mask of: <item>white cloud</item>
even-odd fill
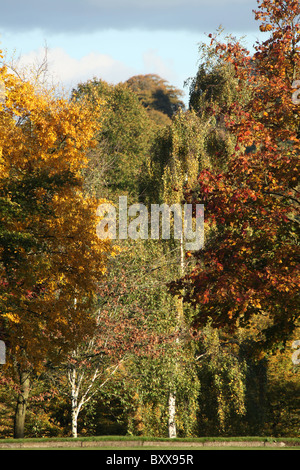
[[[54,47],[47,50],[47,63],[48,65],[47,78],[49,82],[59,84],[65,88],[70,89],[79,83],[94,78],[102,79],[110,83],[117,83],[125,81],[133,75],[150,73],[159,75],[171,83],[176,83],[179,78],[175,68],[174,60],[170,59],[162,58],[157,49],[147,49],[141,56],[141,60],[140,65],[135,68],[113,58],[112,56],[95,52],[91,52],[78,58],[73,57],[60,47]],[[19,68],[29,68],[35,64],[35,68],[42,63],[45,56],[45,49],[41,47],[21,56],[18,61]]]
[[[110,83],[116,83],[127,80],[131,76],[135,74],[135,70],[121,62],[113,59],[110,55],[91,52],[80,58],[71,57],[63,48],[57,47],[48,50],[47,56],[49,77],[54,83],[58,83],[70,88],[81,82],[96,77],[104,80]],[[41,63],[45,55],[45,50],[41,47],[40,49],[21,56],[19,62],[19,67],[25,67],[35,63]]]
[[[156,74],[167,80],[172,83],[178,78],[174,70],[174,64],[172,60],[164,60],[158,55],[158,51],[153,49],[148,49],[143,55],[143,60],[146,73],[151,73]]]

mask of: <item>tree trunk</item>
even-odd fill
[[[169,434],[169,438],[177,438],[176,415],[176,391],[174,387],[174,390],[170,391],[169,396],[168,422]],[[178,298],[177,309],[177,320],[178,326],[177,324],[178,330],[184,321],[183,308],[183,300]],[[181,235],[180,246],[180,275],[183,276],[184,272],[184,254],[183,235]],[[175,373],[177,373],[177,363],[175,366]],[[179,340],[177,337],[176,342],[178,345]]]
[[[79,395],[79,391],[82,377],[79,376],[76,369],[76,364],[72,364],[72,365],[68,373],[68,380],[70,385],[71,397],[71,419],[72,437],[77,439],[78,435],[78,417],[82,404],[82,402],[78,400]],[[75,349],[72,354],[73,358],[77,357]]]
[[[176,424],[175,418],[176,412],[176,393],[174,392],[170,392],[169,397],[169,417],[168,422],[169,434],[169,438],[175,438],[177,437]]]
[[[72,436],[73,438],[77,438],[78,434],[77,432],[78,414],[77,400],[75,399],[73,400],[72,398]]]
[[[14,438],[24,438],[24,434],[25,420],[26,410],[30,389],[30,372],[20,372],[20,390],[17,403],[15,415],[14,426]]]

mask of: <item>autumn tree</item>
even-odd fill
[[[295,1],[272,2],[268,0],[261,2],[255,16],[261,22],[260,29],[270,34],[269,39],[255,46],[256,51],[253,57],[237,42],[224,44],[212,41],[223,60],[233,65],[239,86],[249,86],[252,96],[248,103],[233,102],[225,116],[226,127],[236,135],[237,142],[234,152],[230,155],[226,171],[216,172],[207,168],[199,174],[198,185],[186,195],[189,202],[201,202],[205,204],[206,223],[210,231],[204,250],[195,254],[196,267],[174,287],[185,290],[184,300],[199,306],[196,324],[200,327],[211,317],[215,326],[228,326],[234,330],[239,326],[249,326],[258,315],[261,319],[261,329],[258,344],[269,346],[289,337],[297,324],[299,313],[299,252],[297,242],[299,230],[299,200],[298,196],[299,152],[299,128],[298,105],[293,102],[293,83],[299,72],[299,3]],[[245,150],[254,143],[256,147],[250,153]]]
[[[84,196],[81,172],[86,162],[85,153],[92,144],[95,131],[95,118],[89,107],[58,97],[53,93],[7,72],[3,66],[0,71],[6,94],[6,101],[1,104],[0,117],[1,172],[0,179],[1,222],[0,237],[0,326],[8,345],[8,356],[7,367],[12,367],[19,381],[20,389],[15,418],[15,437],[23,437],[26,405],[30,388],[31,373],[41,370],[46,358],[56,359],[75,345],[81,337],[93,328],[94,322],[90,314],[90,306],[93,301],[97,282],[104,274],[107,257],[111,253],[110,242],[99,240],[96,234],[97,217],[95,212],[100,201]],[[101,115],[101,102],[92,112]]]

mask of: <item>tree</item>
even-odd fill
[[[201,436],[224,434],[233,430],[234,417],[242,418],[246,412],[246,378],[247,368],[246,358],[241,357],[240,350],[240,342],[238,339],[228,335],[222,330],[214,328],[209,323],[201,330],[201,335],[196,354],[196,358],[198,363],[198,373],[201,386],[199,394],[199,409],[197,414],[198,422],[198,432]]]
[[[138,97],[143,106],[145,107],[151,119],[160,126],[164,126],[170,124],[172,118],[180,109],[184,110],[185,106],[180,98],[183,96],[183,92],[175,87],[168,84],[166,80],[162,79],[160,76],[153,74],[149,74],[145,75],[141,75],[133,76],[125,82]]]
[[[8,345],[8,366],[12,366],[21,384],[15,419],[15,437],[23,437],[26,406],[32,372],[40,370],[48,357],[54,360],[74,346],[85,333],[93,328],[94,320],[89,314],[98,280],[104,275],[107,257],[112,253],[109,241],[99,240],[96,234],[98,200],[84,196],[81,172],[86,162],[85,153],[92,144],[95,131],[95,114],[101,114],[101,103],[91,111],[89,107],[58,97],[52,92],[33,85],[7,72],[4,66],[0,71],[6,92],[6,99],[0,110],[0,144],[1,148],[0,203],[1,228],[0,233],[0,326]],[[73,301],[78,298],[76,309]]]
[[[256,45],[256,52],[252,58],[247,51],[235,42],[224,44],[212,42],[224,61],[234,65],[238,82],[243,88],[246,82],[251,91],[251,98],[245,106],[237,102],[232,103],[225,117],[226,127],[236,135],[237,145],[229,159],[226,171],[216,172],[207,169],[200,173],[197,186],[186,195],[189,202],[201,202],[205,204],[206,223],[211,230],[204,250],[195,254],[196,267],[178,282],[173,284],[174,292],[184,289],[184,300],[199,307],[196,323],[200,328],[210,316],[217,327],[226,325],[232,329],[249,324],[257,316],[264,318],[259,344],[266,347],[287,339],[296,327],[299,315],[299,248],[297,244],[299,229],[299,194],[297,176],[299,172],[299,127],[298,106],[292,101],[292,84],[299,70],[299,5],[297,1],[272,2],[262,1],[255,17],[262,20],[261,30],[269,31],[271,35],[267,41]],[[254,154],[245,150],[255,142]]]
[[[268,376],[267,376],[269,387],[267,396],[268,410],[268,420],[266,424],[267,433],[276,436],[283,436],[288,434],[295,437],[299,428],[299,390],[300,386],[299,379],[299,365],[293,364],[292,356],[293,352],[293,342],[289,341],[286,348],[281,348],[269,359]],[[294,338],[300,338],[300,333],[299,328],[295,331]]]
[[[162,344],[172,341],[172,335],[155,330],[149,318],[150,313],[147,309],[148,291],[150,287],[145,282],[142,293],[140,288],[142,267],[138,272],[131,264],[137,261],[132,259],[132,252],[129,256],[123,245],[124,253],[120,253],[108,263],[109,272],[99,285],[97,291],[97,297],[94,307],[95,327],[77,346],[58,366],[50,366],[50,371],[61,394],[67,396],[71,403],[72,429],[72,436],[77,438],[77,425],[79,413],[100,391],[106,392],[107,386],[120,371],[130,371],[133,362],[142,357],[149,361],[154,357],[162,352]],[[142,247],[136,248],[130,246],[128,247],[135,255],[135,250],[143,251]]]
[[[144,174],[144,200],[149,205],[153,203],[166,204],[170,207],[174,204],[181,204],[185,188],[194,180],[203,164],[201,151],[202,147],[201,134],[201,122],[193,110],[184,112],[180,110],[174,115],[170,126],[165,127],[159,131],[152,147]],[[161,402],[167,404],[168,426],[168,435],[172,438],[177,436],[178,429],[182,432],[181,423],[185,412],[189,413],[190,422],[185,421],[185,432],[190,433],[193,427],[191,423],[193,416],[195,419],[195,396],[198,384],[195,373],[195,362],[193,356],[193,342],[191,336],[186,333],[190,321],[188,309],[183,309],[182,299],[174,299],[174,302],[170,302],[169,307],[172,312],[172,318],[169,327],[177,332],[178,336],[162,362],[157,364],[165,395],[167,390],[167,402],[166,395],[161,396]],[[183,237],[179,240],[172,239],[163,242],[168,258],[173,261],[174,267],[170,264],[165,277],[170,280],[184,274],[187,262]],[[185,395],[186,390],[182,380],[183,376],[189,385],[190,394],[188,400]],[[184,410],[183,402],[185,401],[186,409]],[[158,406],[156,397],[156,406]]]
[[[126,385],[132,389],[132,404],[128,414],[129,420],[128,431],[135,434],[158,436],[169,436],[169,404],[170,392],[174,387],[174,381],[177,390],[176,423],[176,430],[183,436],[191,435],[195,422],[195,414],[194,405],[196,401],[197,378],[192,367],[193,355],[188,326],[182,324],[178,327],[178,302],[171,297],[166,288],[167,281],[174,278],[180,258],[178,254],[178,248],[173,245],[173,251],[168,242],[160,239],[135,242],[130,247],[130,252],[122,255],[125,284],[126,288],[120,300],[124,309],[129,315],[144,320],[140,327],[140,333],[134,337],[137,341],[146,334],[148,347],[139,346],[135,355],[130,358],[126,365]],[[184,342],[189,345],[183,347]]]
[[[149,192],[147,174],[145,180],[145,186],[138,186],[144,175],[142,171],[144,160],[137,158],[139,154],[135,152],[133,163],[131,159],[131,149],[137,142],[132,142],[131,129],[135,131],[143,124],[147,125],[148,134],[143,134],[144,141],[148,147],[150,121],[144,108],[135,95],[127,86],[121,85],[108,91],[108,98],[107,119],[104,126],[99,134],[99,146],[104,142],[108,144],[105,148],[110,158],[116,151],[124,153],[126,165],[120,165],[124,185],[116,185],[117,179],[116,167],[112,167],[111,186],[111,196],[113,200],[118,196],[132,187],[141,187],[141,195],[137,194],[137,189],[128,193],[131,197],[135,196],[145,199],[145,195]],[[137,286],[141,283],[136,280],[135,274],[131,275],[131,269],[124,275],[122,266],[118,262],[112,267],[118,279],[127,285],[120,298],[122,303],[127,301],[126,308],[135,318],[139,311],[139,317],[143,317],[151,304],[156,314],[156,323],[162,322],[161,316],[165,307],[164,303],[153,300],[157,297],[157,288],[151,287],[153,274],[149,276],[150,286],[145,287],[145,291],[137,293],[135,288],[135,298],[129,293],[132,289],[131,282],[134,278]],[[103,97],[107,88],[102,82],[98,83],[95,82],[81,85],[76,93],[77,99],[84,93],[92,99],[93,93],[99,93]],[[143,253],[148,251],[144,243],[139,244],[136,249],[129,243],[122,243],[121,250],[130,252],[122,258],[123,263],[132,262],[132,253],[140,260],[140,250]],[[125,100],[128,95],[139,111],[139,121],[136,122],[136,116],[132,117],[132,107],[124,106]],[[137,331],[136,338],[143,337],[145,324]],[[118,309],[118,321],[123,323],[124,313]],[[116,95],[121,93],[122,99],[117,101],[118,107],[112,106],[116,99]],[[157,324],[153,329],[152,336],[159,337]],[[154,312],[149,312],[149,317],[145,325],[153,318]],[[144,268],[142,259],[138,272],[142,273]],[[149,250],[147,257],[153,251],[148,240]],[[139,165],[139,172],[135,173],[135,165]],[[114,284],[114,291],[119,289]],[[164,299],[165,303],[169,305],[168,301]],[[111,305],[111,300],[106,301]],[[110,297],[115,295],[111,292]],[[129,166],[127,175],[127,164]],[[172,324],[170,330],[174,329]],[[142,354],[143,347],[139,353]],[[159,302],[159,307],[155,305]],[[142,386],[137,386],[140,390]],[[128,288],[128,280],[130,285]]]
[[[110,85],[103,81],[94,79],[87,82],[79,84],[73,92],[73,96],[76,101],[87,100],[93,108],[99,99],[105,101],[105,108],[99,120],[97,136],[98,145],[89,151],[89,164],[84,172],[85,186],[87,193],[104,196],[115,201],[115,197],[125,193],[135,203],[139,197],[139,180],[141,176],[142,169],[153,133],[153,123],[149,118],[146,111],[134,93],[125,84]]]
[[[189,108],[196,113],[201,123],[198,140],[202,142],[201,155],[206,168],[212,168],[216,171],[225,171],[229,156],[233,153],[236,145],[236,135],[232,133],[225,123],[225,118],[232,104],[238,101],[244,107],[249,100],[251,93],[250,89],[246,81],[241,82],[236,75],[234,65],[230,62],[224,61],[222,54],[219,54],[215,46],[216,41],[221,41],[221,36],[223,31],[220,27],[214,35],[211,34],[208,36],[215,39],[209,44],[203,43],[199,45],[199,67],[196,76],[187,80],[185,84],[189,86]],[[237,39],[229,35],[224,38],[227,44],[229,43],[233,44],[237,43]]]

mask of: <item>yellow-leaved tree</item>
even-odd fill
[[[83,190],[82,171],[86,163],[85,153],[93,144],[93,140],[102,112],[102,102],[91,111],[86,103],[73,102],[11,73],[3,66],[0,70],[0,81],[5,91],[5,97],[0,104],[0,338],[6,342],[7,350],[6,368],[11,368],[19,382],[19,395],[15,418],[15,437],[22,437],[24,433],[25,414],[29,391],[31,374],[41,371],[46,360],[57,361],[61,355],[73,348],[94,326],[91,308],[99,280],[103,277],[108,256],[113,255],[113,249],[109,241],[101,240],[97,237],[96,228],[99,219],[96,214],[100,201],[86,196]]]

